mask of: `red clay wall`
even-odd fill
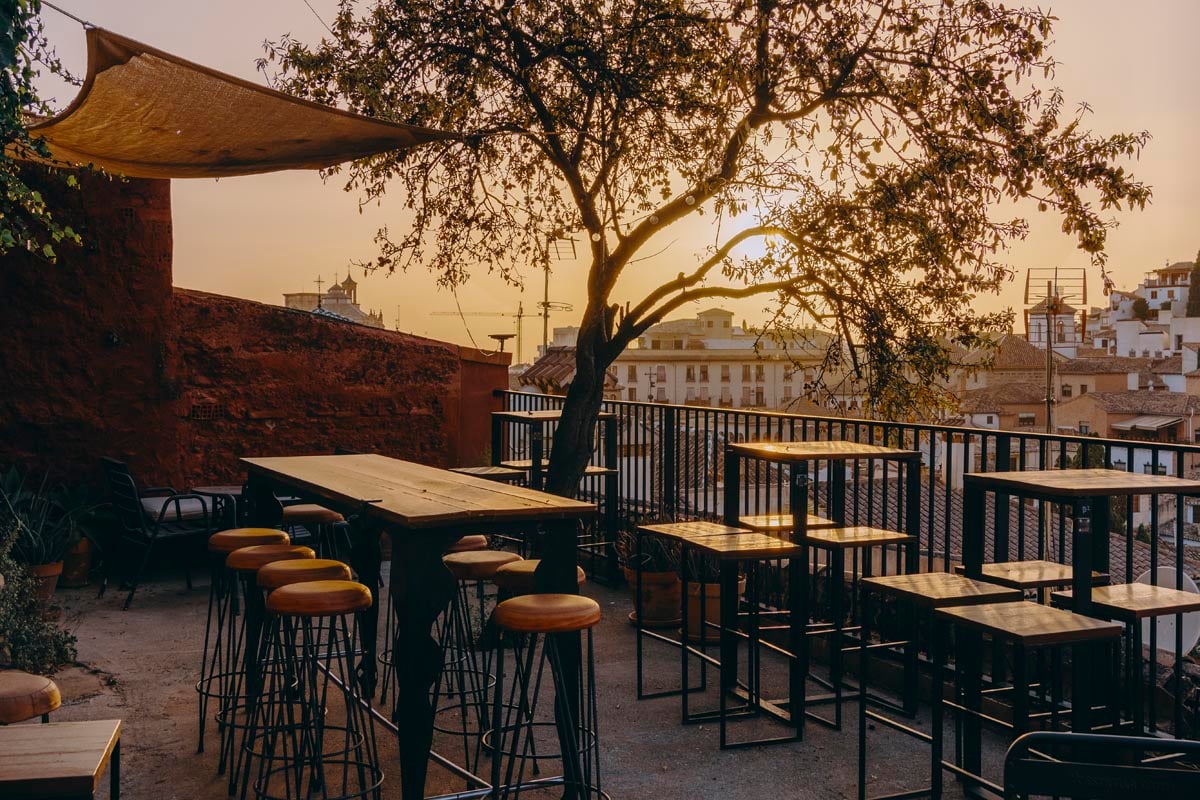
[[[61,253],[58,265],[48,265],[24,255],[8,255],[0,273],[0,464],[27,463],[69,480],[94,480],[101,455],[127,458],[145,483],[179,486],[238,479],[238,456],[332,452],[335,447],[374,451],[434,464],[481,463],[488,444],[486,414],[493,406],[492,390],[507,385],[506,361],[451,344],[319,318],[273,306],[171,287],[170,187],[167,181],[112,182],[84,176],[82,192],[53,192],[85,238],[85,248]]]

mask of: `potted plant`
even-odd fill
[[[636,591],[639,574],[641,581],[641,609],[643,626],[650,628],[666,628],[679,626],[680,621],[681,583],[677,572],[678,554],[667,542],[655,536],[643,536],[640,554],[637,548],[635,534],[622,531],[617,542],[617,550],[627,584]],[[638,624],[637,605],[629,614],[630,623]]]
[[[46,477],[34,486],[16,468],[10,468],[0,483],[0,512],[5,528],[13,531],[11,555],[14,561],[24,565],[37,584],[39,596],[47,600],[52,596],[63,567],[63,558],[78,538],[78,519],[83,507],[75,505],[69,493],[60,487],[51,488]]]
[[[75,636],[46,617],[44,601],[38,597],[34,578],[11,558],[11,553],[17,534],[13,519],[5,513],[0,515],[0,575],[7,576],[0,583],[0,669],[12,668],[40,674],[47,674],[76,657]]]
[[[714,643],[720,641],[720,630],[711,625],[719,622],[721,595],[719,562],[712,557],[690,551],[686,557],[688,583],[686,592],[687,610],[687,637],[690,642]],[[738,598],[744,594],[747,584],[746,574],[738,574]],[[703,619],[706,624],[705,630],[701,630],[701,609],[703,609]],[[702,585],[704,590],[702,600],[701,595]]]

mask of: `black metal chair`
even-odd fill
[[[1034,732],[1023,735],[1013,742],[1007,753],[1004,774],[1004,796],[1010,800],[1031,796],[1054,796],[1116,800],[1138,797],[1182,798],[1200,796],[1200,741],[1169,740],[1144,737],[1055,732]]]
[[[113,514],[119,525],[119,543],[142,551],[132,576],[127,573],[123,588],[127,585],[129,590],[123,608],[128,610],[156,544],[161,540],[195,539],[198,552],[213,531],[207,504],[200,495],[176,492],[172,487],[154,487],[141,490],[124,462],[109,458],[101,458],[102,467],[109,492]],[[190,561],[185,557],[184,563],[187,588],[191,589]],[[99,591],[102,596],[107,588],[110,564]]]

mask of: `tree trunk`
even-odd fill
[[[604,380],[608,366],[601,353],[606,350],[601,323],[581,326],[576,346],[576,373],[568,390],[561,418],[555,432],[548,470],[547,491],[570,498],[575,496],[592,452],[597,418],[603,399]]]

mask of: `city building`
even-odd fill
[[[318,278],[318,292],[287,293],[283,294],[285,307],[302,311],[315,312],[319,309],[327,315],[333,315],[353,322],[371,327],[384,328],[382,311],[365,311],[359,306],[357,296],[357,282],[348,274],[341,283],[335,280],[327,292],[320,292],[322,281]]]

